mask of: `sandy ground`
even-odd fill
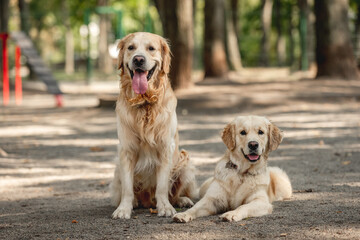
[[[299,80],[295,77],[280,73],[272,73],[256,70],[242,76],[230,75],[231,81],[218,82],[209,80],[198,84],[190,90],[178,92],[178,115],[181,147],[189,151],[197,169],[197,179],[199,184],[212,175],[215,164],[226,149],[219,135],[224,126],[236,116],[253,114],[266,116],[278,125],[285,133],[285,138],[279,149],[270,155],[269,165],[282,167],[291,178],[294,193],[290,201],[275,202],[273,213],[263,217],[246,219],[236,223],[223,222],[216,216],[200,218],[188,224],[176,224],[169,218],[160,218],[150,213],[148,209],[136,209],[131,220],[114,220],[110,217],[115,208],[110,205],[108,186],[112,177],[114,166],[113,160],[116,155],[116,127],[114,111],[109,109],[96,108],[97,102],[96,90],[106,93],[117,93],[117,83],[95,84],[91,87],[80,86],[63,86],[67,91],[64,108],[53,108],[54,101],[52,96],[39,92],[25,91],[23,106],[0,107],[0,187],[0,239],[277,239],[360,239],[360,81]]]

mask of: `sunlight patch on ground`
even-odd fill
[[[68,127],[51,126],[37,125],[28,125],[26,126],[18,126],[6,127],[0,128],[0,136],[3,137],[18,137],[29,136],[50,135],[50,136],[57,135],[68,135],[75,134],[75,131]]]
[[[46,146],[62,146],[81,147],[102,146],[114,146],[114,147],[120,142],[116,139],[102,138],[91,138],[93,139],[87,138],[82,138],[80,139],[76,138],[74,139],[66,139],[46,140],[27,140],[22,143],[27,144],[32,144]]]

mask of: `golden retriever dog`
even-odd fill
[[[215,170],[214,177],[209,179],[201,186],[200,193],[202,199],[198,202],[190,209],[184,212],[177,214],[173,217],[174,221],[183,223],[188,222],[198,217],[211,215],[219,213],[224,213],[219,217],[226,221],[239,221],[245,218],[266,215],[272,212],[272,201],[290,198],[292,194],[292,189],[291,184],[287,175],[284,171],[276,167],[267,167],[267,160],[270,152],[276,150],[283,138],[281,130],[264,117],[252,116],[241,116],[236,118],[229,124],[225,128],[222,135],[222,139],[228,149],[217,165]]]
[[[169,82],[168,76],[170,65],[171,55],[169,47],[165,39],[157,35],[143,32],[128,34],[119,43],[118,67],[120,71],[120,90],[116,107],[118,142],[118,157],[113,181],[111,187],[112,202],[118,208],[112,213],[112,218],[130,219],[133,207],[157,207],[158,216],[172,217],[176,212],[173,205],[177,205],[181,207],[193,205],[192,199],[197,195],[195,176],[195,170],[189,161],[188,152],[178,150],[178,136],[176,111],[177,100]]]

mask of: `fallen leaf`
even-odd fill
[[[22,160],[22,163],[30,163],[30,160],[29,159],[26,159]]]
[[[78,223],[78,221],[76,220],[72,220],[72,223]]]
[[[133,216],[133,219],[137,219],[139,217],[137,216]]]
[[[336,211],[336,213],[342,213],[342,211]]]
[[[242,223],[238,225],[242,226],[245,226],[247,224],[244,223]]]
[[[348,165],[352,162],[350,161],[344,161],[343,160],[342,165]]]
[[[280,237],[286,237],[287,235],[287,233],[282,233],[281,232]]]
[[[9,156],[8,155],[6,151],[1,148],[0,149],[0,156],[5,157]]]
[[[149,210],[151,214],[157,214],[159,212],[155,209],[150,208]]]
[[[92,147],[90,147],[90,150],[93,152],[100,152],[104,151],[104,148],[96,146]]]

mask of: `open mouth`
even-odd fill
[[[151,78],[156,68],[156,63],[153,68],[149,71],[146,71],[140,68],[138,68],[133,71],[133,70],[130,69],[128,65],[128,67],[132,79],[135,77],[133,76],[136,74],[141,74],[139,75],[145,74],[146,76],[147,81],[149,81]],[[135,71],[135,73],[134,75],[134,71]]]
[[[251,162],[255,162],[259,160],[261,156],[262,155],[259,155],[255,153],[251,153],[247,155],[244,153],[243,149],[241,149],[242,152],[245,158]]]
[[[148,82],[151,78],[155,70],[156,66],[156,64],[151,70],[147,71],[143,70],[142,68],[138,68],[133,71],[127,66],[130,72],[131,77],[132,81],[132,85],[133,91],[137,94],[145,94],[148,88]]]

